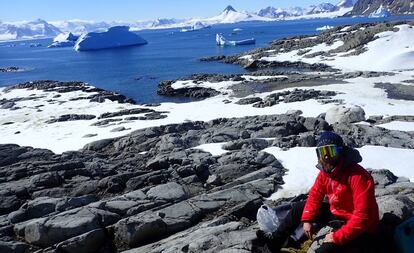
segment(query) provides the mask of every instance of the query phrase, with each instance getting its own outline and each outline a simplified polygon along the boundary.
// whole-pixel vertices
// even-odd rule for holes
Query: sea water
[[[0,67],[14,66],[26,69],[26,71],[14,73],[0,73],[0,87],[13,85],[18,83],[37,80],[82,81],[101,88],[118,92],[134,99],[140,103],[177,102],[186,102],[190,100],[183,98],[164,97],[156,94],[157,87],[160,81],[175,79],[197,73],[218,73],[222,74],[237,73],[245,73],[244,69],[237,65],[225,64],[218,62],[200,62],[200,58],[208,56],[221,55],[232,55],[267,45],[274,40],[290,36],[318,34],[316,28],[328,25],[334,26],[367,22],[378,22],[386,19],[350,18],[337,18],[335,19],[324,19],[302,20],[270,22],[247,22],[232,24],[215,25],[210,28],[191,32],[180,32],[180,29],[145,30],[136,32],[149,42],[147,45],[85,52],[78,52],[70,48],[46,48],[52,43],[52,39],[44,39],[25,41],[0,43]],[[225,47],[215,46],[215,33],[222,33],[227,39],[232,40],[255,38],[257,44],[235,47]],[[403,17],[393,16],[385,20],[392,20],[413,19],[412,15]],[[40,43],[40,47],[30,47],[30,44]],[[232,30],[236,28],[242,29],[236,33]]]

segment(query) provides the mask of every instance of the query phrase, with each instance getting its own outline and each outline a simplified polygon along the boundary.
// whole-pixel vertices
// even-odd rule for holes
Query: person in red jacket
[[[318,159],[317,167],[320,171],[310,191],[306,201],[296,203],[276,231],[271,234],[267,234],[260,230],[257,233],[258,238],[265,240],[271,252],[279,252],[289,235],[302,223],[305,234],[311,239],[315,230],[315,225],[331,225],[335,230],[325,236],[324,242],[316,253],[345,252],[352,248],[358,248],[369,243],[376,231],[379,221],[379,213],[374,190],[374,181],[370,173],[358,164],[362,159],[358,151],[344,145],[342,138],[334,132],[327,131],[321,133],[317,143],[316,151]]]

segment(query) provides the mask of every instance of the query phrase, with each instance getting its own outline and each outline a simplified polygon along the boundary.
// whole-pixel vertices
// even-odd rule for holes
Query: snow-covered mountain
[[[151,27],[162,27],[169,26],[184,22],[186,20],[180,19],[174,19],[161,18],[157,19],[150,24]],[[143,25],[145,26],[145,24],[140,24]]]
[[[397,15],[414,14],[414,2],[411,0],[359,0],[355,5],[352,11],[347,14],[347,16],[369,16],[374,13],[378,11],[381,7],[386,10],[392,15]]]
[[[300,7],[294,7],[285,9],[281,8],[277,8],[270,6],[268,7],[267,7],[258,11],[257,14],[258,16],[272,18],[282,18],[295,16],[299,16],[303,15],[304,11],[305,10]]]
[[[272,20],[269,18],[260,16],[246,12],[242,12],[235,10],[232,6],[228,5],[219,15],[209,18],[203,19],[199,19],[197,20],[207,24],[228,23],[234,23],[248,21],[267,21]]]
[[[281,8],[277,8],[269,6],[269,7],[259,10],[256,14],[262,17],[275,18],[279,19],[297,17],[311,18],[326,17],[334,17],[341,16],[345,13],[352,10],[354,5],[357,0],[344,0],[335,5],[328,3],[322,3],[318,5],[313,5],[306,8],[299,7]]]
[[[58,28],[42,19],[38,19],[30,22],[25,21],[19,22],[6,22],[0,23],[0,40],[10,40],[29,39],[34,38],[53,37],[61,33],[61,32]]]
[[[318,5],[314,5],[310,6],[306,12],[306,15],[310,15],[315,14],[324,13],[337,11],[339,8],[339,7],[330,3],[322,3]]]
[[[354,6],[358,0],[343,0],[336,5],[340,8],[350,8]]]

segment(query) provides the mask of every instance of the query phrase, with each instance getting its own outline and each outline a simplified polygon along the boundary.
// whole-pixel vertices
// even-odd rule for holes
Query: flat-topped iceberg
[[[228,40],[221,34],[216,34],[216,44],[219,46],[230,46],[247,45],[251,45],[256,43],[256,40],[253,38],[241,40],[236,41],[232,41]]]
[[[70,47],[74,46],[79,37],[80,36],[75,35],[70,32],[68,33],[62,33],[56,36],[54,39],[52,44],[48,46],[49,48],[64,47]]]
[[[110,28],[104,32],[92,32],[82,35],[77,41],[75,45],[75,50],[80,51],[96,50],[121,47],[147,44],[147,41],[135,33],[130,31],[128,26],[115,26]]]

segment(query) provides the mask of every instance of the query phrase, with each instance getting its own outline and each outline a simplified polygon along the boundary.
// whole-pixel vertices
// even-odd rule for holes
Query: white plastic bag
[[[257,221],[259,226],[262,231],[269,233],[271,233],[275,231],[279,225],[279,220],[274,210],[268,206],[267,205],[263,205],[258,209],[257,216]]]

